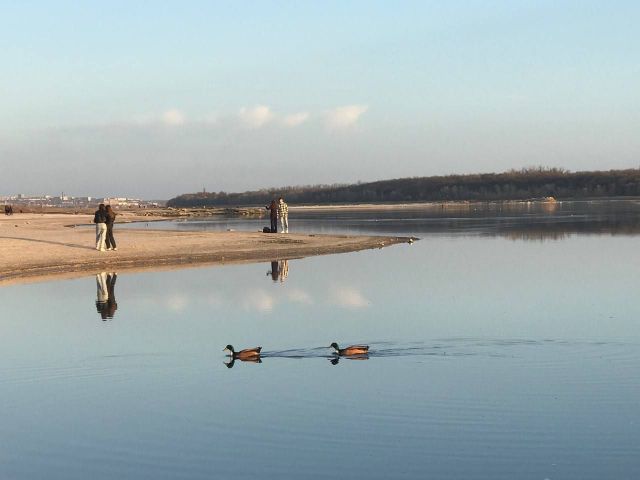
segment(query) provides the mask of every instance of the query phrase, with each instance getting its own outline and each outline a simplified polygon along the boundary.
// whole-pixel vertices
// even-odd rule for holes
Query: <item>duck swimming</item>
[[[340,349],[337,343],[333,342],[330,347],[334,348],[336,353],[340,356],[363,355],[367,354],[370,346],[364,345],[353,345]]]
[[[222,351],[229,351],[232,359],[249,360],[254,360],[259,358],[262,347],[258,347],[247,349],[242,350],[237,352],[233,349],[235,348],[231,345],[227,345]]]

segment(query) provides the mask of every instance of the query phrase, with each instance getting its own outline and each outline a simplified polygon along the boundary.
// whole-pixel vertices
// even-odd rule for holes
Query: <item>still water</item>
[[[374,212],[289,216],[292,230],[413,234],[421,241],[372,251],[248,265],[197,268],[136,274],[105,273],[79,279],[0,288],[2,354],[0,368],[0,479],[181,479],[361,476],[369,478],[526,479],[640,479],[640,320],[638,235],[640,204],[629,202],[617,205],[585,203],[521,210]],[[333,340],[341,344],[366,343],[372,348],[367,359],[335,361],[328,346]],[[228,342],[239,348],[263,346],[262,363],[229,362],[221,351]],[[219,220],[164,228],[253,229],[265,220]]]

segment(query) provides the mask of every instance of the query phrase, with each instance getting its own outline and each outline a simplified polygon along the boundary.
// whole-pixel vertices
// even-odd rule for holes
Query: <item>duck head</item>
[[[234,353],[234,349],[232,345],[228,345],[223,349],[223,353],[224,351],[228,351],[232,354]]]
[[[339,347],[337,343],[335,342],[334,342],[328,347],[333,348],[337,351],[339,351]]]

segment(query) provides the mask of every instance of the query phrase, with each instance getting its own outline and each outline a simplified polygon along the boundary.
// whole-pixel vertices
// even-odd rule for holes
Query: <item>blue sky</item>
[[[326,183],[451,173],[498,171],[532,165],[561,166],[572,170],[638,167],[640,163],[640,29],[640,3],[629,1],[593,2],[588,1],[306,2],[42,2],[0,2],[0,56],[3,66],[0,78],[0,194],[48,192],[164,198],[200,189],[233,191],[290,184]],[[95,171],[109,172],[104,180],[97,181]]]

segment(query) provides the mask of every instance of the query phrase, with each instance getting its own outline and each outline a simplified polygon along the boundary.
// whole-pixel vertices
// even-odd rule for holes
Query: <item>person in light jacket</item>
[[[278,217],[280,218],[281,226],[281,233],[288,233],[288,205],[284,201],[283,197],[280,196],[278,206]]]
[[[107,214],[106,210],[105,205],[101,203],[98,208],[94,215],[94,219],[93,221],[96,225],[96,250],[103,252],[105,251],[105,243],[107,231]]]

